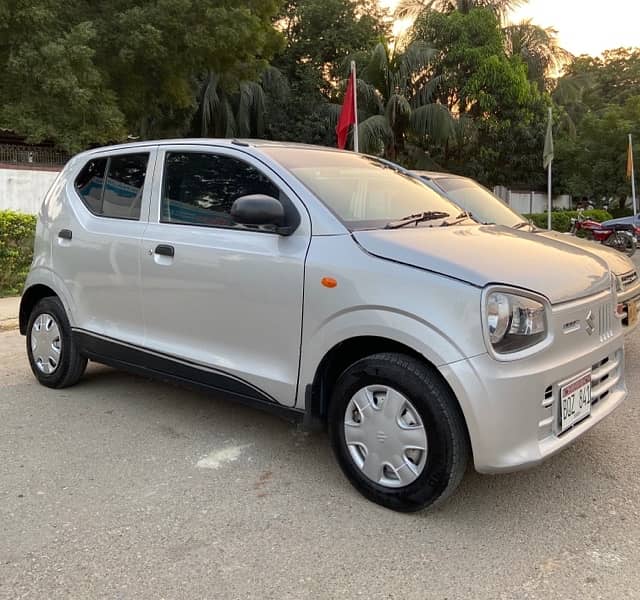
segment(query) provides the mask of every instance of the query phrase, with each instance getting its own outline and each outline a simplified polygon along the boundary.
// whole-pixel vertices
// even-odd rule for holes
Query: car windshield
[[[427,219],[416,222],[412,226],[439,226],[448,221],[455,221],[461,209],[438,193],[425,186],[415,179],[396,170],[390,165],[369,157],[353,153],[324,150],[272,147],[263,150],[288,170],[310,190],[351,230],[381,228],[391,223],[424,213],[447,213],[439,219]]]
[[[513,227],[527,221],[524,217],[510,208],[487,189],[475,181],[460,177],[439,177],[432,180],[434,184],[441,188],[447,195],[451,199],[463,209],[471,213],[472,217],[479,222],[487,224],[495,224]]]

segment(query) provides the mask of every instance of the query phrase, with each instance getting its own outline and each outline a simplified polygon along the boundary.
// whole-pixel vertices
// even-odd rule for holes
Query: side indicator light
[[[338,284],[336,279],[329,277],[323,277],[321,280],[322,285],[328,288],[333,288],[337,287]]]

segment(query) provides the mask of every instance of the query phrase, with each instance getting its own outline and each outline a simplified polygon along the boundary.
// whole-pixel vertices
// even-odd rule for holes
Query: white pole
[[[353,91],[354,113],[355,119],[353,135],[354,138],[353,143],[354,148],[354,152],[358,153],[359,151],[358,119],[357,104],[357,87],[356,66],[355,61],[351,61],[351,76],[353,79]]]
[[[631,174],[632,196],[633,205],[634,221],[635,226],[637,219],[637,205],[636,200],[635,177],[633,157],[632,134],[629,134],[629,145],[631,156]]]
[[[548,230],[551,230],[551,226],[552,220],[551,216],[552,214],[552,162],[550,162],[548,168]]]

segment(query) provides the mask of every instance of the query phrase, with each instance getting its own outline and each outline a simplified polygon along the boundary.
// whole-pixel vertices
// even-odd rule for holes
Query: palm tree
[[[449,12],[458,11],[466,14],[475,8],[491,8],[502,21],[511,10],[527,2],[527,0],[400,0],[396,12],[396,16],[400,18],[416,17],[430,10],[436,10],[442,12]]]
[[[433,91],[438,81],[430,78],[428,64],[436,52],[422,41],[415,41],[401,51],[384,43],[379,43],[372,51],[357,83],[359,112],[370,115],[359,123],[359,142],[362,152],[381,154],[393,161],[404,151],[406,142],[413,137],[418,141],[429,141],[440,144],[445,142],[453,132],[453,122],[450,112],[444,105],[432,102]]]
[[[556,29],[550,27],[544,28],[534,24],[528,19],[504,28],[506,52],[511,56],[519,56],[527,66],[530,80],[536,82],[541,90],[549,89],[549,74],[560,70],[562,66],[572,59],[572,54],[559,46]]]
[[[259,81],[241,81],[233,92],[233,86],[211,70],[202,81],[198,111],[200,135],[218,137],[262,137],[264,133],[264,117],[266,110],[267,97],[286,99],[289,92],[288,82],[283,74],[274,67],[267,67],[262,73]]]

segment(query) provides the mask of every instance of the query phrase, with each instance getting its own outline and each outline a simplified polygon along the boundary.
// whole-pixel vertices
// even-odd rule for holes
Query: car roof
[[[256,139],[224,138],[173,138],[170,139],[143,140],[105,146],[101,146],[90,149],[80,154],[89,154],[93,153],[142,148],[150,146],[167,145],[204,145],[253,148],[290,148],[298,150],[321,150],[339,152],[345,151],[335,148],[309,144]]]
[[[444,172],[431,171],[417,170],[411,170],[410,173],[428,179],[432,180],[456,178],[457,179],[469,179],[467,177],[450,173]]]

